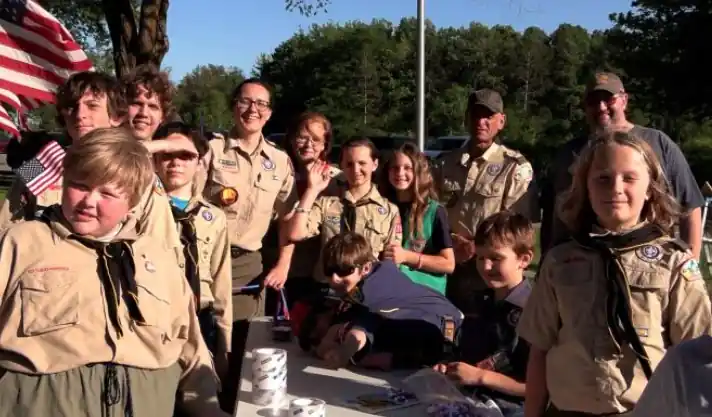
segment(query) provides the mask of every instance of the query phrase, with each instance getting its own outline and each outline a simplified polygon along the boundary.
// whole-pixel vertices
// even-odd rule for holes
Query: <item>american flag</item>
[[[69,31],[53,16],[32,0],[0,0],[0,102],[6,103],[17,111],[21,126],[25,111],[37,108],[45,104],[54,102],[56,89],[73,73],[92,69],[93,65]],[[0,128],[18,137],[20,131],[9,117],[5,119],[2,111],[0,111]]]
[[[65,154],[64,149],[55,141],[51,141],[41,149],[35,157],[22,164],[15,172],[16,174],[32,194],[37,195],[46,189],[60,179],[63,173],[63,161]]]

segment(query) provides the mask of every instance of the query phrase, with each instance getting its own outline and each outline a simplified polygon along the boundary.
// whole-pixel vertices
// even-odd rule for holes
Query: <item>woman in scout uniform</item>
[[[207,143],[197,130],[179,122],[172,122],[159,127],[153,137],[153,143],[183,141],[188,143],[184,150],[154,154],[156,170],[170,200],[174,217],[181,239],[185,261],[185,275],[196,299],[197,312],[203,336],[215,359],[215,364],[221,378],[226,375],[231,341],[232,319],[232,291],[230,251],[227,233],[227,223],[225,215],[221,210],[194,193],[194,183],[200,170],[203,169],[202,160],[208,149]]]
[[[309,170],[318,162],[328,163],[328,158],[332,143],[332,129],[331,124],[325,116],[319,113],[306,112],[299,115],[287,129],[285,141],[285,147],[295,170],[295,183],[299,195],[303,194],[307,187]],[[298,300],[308,298],[317,291],[313,277],[314,265],[318,262],[321,243],[318,237],[314,236],[295,245],[289,269],[288,279],[285,284],[286,298],[290,307],[295,304]],[[273,222],[266,238],[270,240],[271,246],[265,242],[263,249],[263,258],[270,258],[265,264],[277,263],[278,233],[277,223]],[[341,172],[337,167],[329,166],[329,174],[331,181],[327,188],[321,195],[338,195],[341,187],[345,186],[346,182]],[[267,309],[268,314],[274,311],[268,296]]]
[[[322,247],[332,237],[342,232],[351,231],[362,235],[370,242],[375,258],[380,258],[382,252],[391,244],[401,245],[402,231],[398,208],[381,195],[372,181],[372,176],[378,167],[377,150],[369,139],[352,139],[342,145],[340,164],[347,182],[346,188],[336,196],[318,196],[331,185],[330,167],[326,163],[321,161],[314,164],[309,171],[308,185],[301,198],[289,225],[289,239],[294,242],[300,241],[317,235],[321,236]],[[314,274],[318,281],[325,282],[325,275],[318,263]]]
[[[551,249],[543,261],[532,293],[519,321],[518,332],[531,346],[528,368],[525,409],[527,417],[561,416],[625,415],[634,408],[654,369],[670,346],[712,332],[710,301],[697,262],[685,244],[669,235],[678,217],[677,204],[667,191],[667,183],[656,156],[645,142],[629,133],[608,132],[592,141],[580,157],[575,169],[572,186],[562,200],[560,216],[573,233],[574,239]]]
[[[397,205],[403,224],[403,245],[391,244],[385,250],[384,257],[393,260],[405,274],[415,282],[428,286],[444,295],[446,286],[446,274],[454,272],[455,260],[446,211],[436,200],[432,177],[426,157],[412,144],[405,142],[386,163],[382,175],[380,190],[384,196]]]
[[[165,237],[149,234],[137,235],[135,218],[126,216],[155,178],[149,152],[125,129],[97,129],[69,149],[64,161],[63,203],[48,208],[39,220],[20,224],[8,230],[0,242],[0,317],[0,417],[52,416],[97,417],[120,415],[139,417],[169,417],[173,414],[177,389],[182,392],[181,401],[193,416],[227,417],[217,406],[217,385],[209,353],[201,336],[193,296],[186,282],[174,279],[182,273],[173,250],[163,243]]]

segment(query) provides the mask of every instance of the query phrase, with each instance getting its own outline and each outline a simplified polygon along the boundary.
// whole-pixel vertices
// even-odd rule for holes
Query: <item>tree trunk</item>
[[[146,64],[153,64],[160,68],[162,60],[168,51],[169,45],[167,31],[167,13],[169,5],[169,0],[142,0],[139,23],[137,24],[131,0],[102,0],[103,8],[110,33],[112,43],[116,74],[119,78],[128,73],[137,65]]]

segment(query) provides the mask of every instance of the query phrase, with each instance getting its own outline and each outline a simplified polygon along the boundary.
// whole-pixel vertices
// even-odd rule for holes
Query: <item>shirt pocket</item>
[[[576,332],[582,331],[587,333],[588,329],[584,326],[594,323],[601,308],[605,313],[605,304],[597,305],[599,284],[594,275],[595,271],[594,265],[585,261],[578,261],[556,266],[554,280],[556,297],[559,307],[559,313],[563,326],[568,327]]]
[[[627,268],[628,279],[630,294],[631,316],[633,325],[639,337],[644,338],[662,339],[663,331],[662,319],[663,311],[663,302],[667,297],[669,281],[664,275],[663,271],[659,271],[651,264],[649,269],[643,267]]]
[[[78,324],[80,317],[80,291],[81,287],[73,275],[67,272],[49,271],[39,275],[33,275],[23,278],[20,285],[22,322],[21,327],[24,336],[34,336],[70,327]]]
[[[482,185],[475,190],[476,193],[481,203],[479,205],[481,208],[483,215],[499,212],[502,205],[504,190],[504,182],[497,179]]]
[[[255,181],[254,185],[257,191],[256,206],[257,210],[262,213],[272,213],[274,209],[275,201],[283,183],[278,178],[269,176],[269,178],[262,178]]]
[[[155,327],[163,332],[170,331],[171,315],[171,301],[168,277],[156,274],[142,273],[141,275],[137,274],[136,278],[138,306],[144,319],[143,323],[138,323],[141,325]],[[186,279],[182,275],[181,279]]]
[[[374,252],[375,253],[379,253],[384,250],[390,227],[390,221],[387,219],[378,220],[370,219],[366,221],[364,228],[364,236],[370,243]]]

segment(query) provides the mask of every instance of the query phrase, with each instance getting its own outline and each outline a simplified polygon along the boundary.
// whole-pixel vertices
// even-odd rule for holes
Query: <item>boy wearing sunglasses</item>
[[[153,142],[159,151],[154,151],[154,165],[171,203],[172,211],[180,236],[185,263],[185,275],[196,299],[197,313],[202,333],[208,347],[214,356],[216,370],[221,378],[225,377],[227,366],[227,356],[231,349],[232,313],[232,295],[231,262],[225,214],[218,208],[204,200],[200,194],[196,194],[194,184],[203,166],[202,160],[208,149],[208,143],[197,130],[180,122],[172,122],[160,126],[153,135]]]
[[[375,261],[370,245],[364,237],[356,233],[348,232],[334,237],[327,242],[323,252],[323,267],[331,289],[340,296],[343,303],[339,313],[340,323],[331,326],[317,348],[317,354],[325,360],[329,366],[336,368],[346,366],[349,362],[363,366],[385,369],[419,367],[425,365],[432,365],[443,359],[451,347],[463,317],[461,312],[441,294],[429,288],[413,282],[391,261]]]

